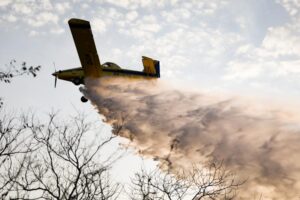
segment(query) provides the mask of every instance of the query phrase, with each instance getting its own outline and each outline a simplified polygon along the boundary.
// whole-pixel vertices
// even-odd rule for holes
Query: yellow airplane
[[[142,55],[142,60],[144,68],[143,71],[136,71],[125,69],[123,69],[116,64],[111,62],[107,62],[103,64],[101,64],[98,56],[89,21],[78,19],[73,18],[68,21],[69,26],[72,34],[82,67],[63,70],[58,71],[52,74],[55,78],[55,86],[56,88],[57,79],[61,79],[63,80],[72,82],[76,85],[84,84],[84,79],[88,77],[91,78],[99,78],[109,76],[116,76],[136,78],[142,78],[151,79],[160,77],[160,66],[159,61]],[[82,102],[87,102],[87,100],[84,96],[80,98]]]

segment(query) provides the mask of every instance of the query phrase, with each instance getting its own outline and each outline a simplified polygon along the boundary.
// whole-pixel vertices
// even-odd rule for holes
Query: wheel
[[[72,82],[76,85],[80,85],[81,83],[81,79],[79,78],[74,78]]]
[[[84,103],[88,101],[88,99],[83,96],[82,95],[81,100],[83,103]]]

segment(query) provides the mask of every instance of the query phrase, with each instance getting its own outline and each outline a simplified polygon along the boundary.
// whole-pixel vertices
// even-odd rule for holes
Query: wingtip
[[[90,28],[90,22],[82,19],[74,18],[70,18],[72,19],[69,19],[68,23],[70,27],[79,27]]]

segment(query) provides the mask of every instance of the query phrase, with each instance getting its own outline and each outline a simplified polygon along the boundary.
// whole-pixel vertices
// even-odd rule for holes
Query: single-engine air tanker
[[[84,84],[84,79],[88,77],[91,78],[99,78],[109,76],[115,76],[136,78],[140,78],[151,79],[160,77],[160,66],[159,61],[142,55],[143,68],[144,67],[143,71],[136,71],[125,69],[123,69],[116,64],[111,62],[107,62],[102,65],[98,56],[89,21],[78,19],[70,19],[68,22],[75,44],[80,60],[82,67],[81,67],[58,71],[52,74],[55,78],[55,86],[56,88],[57,78],[63,80],[72,82],[76,85]],[[87,102],[87,100],[83,95],[81,99],[82,102]]]

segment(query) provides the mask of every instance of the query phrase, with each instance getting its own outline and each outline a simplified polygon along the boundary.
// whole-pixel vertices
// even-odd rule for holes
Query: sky
[[[238,0],[217,0],[188,1],[172,0],[150,1],[125,0],[115,1],[110,0],[66,1],[34,0],[19,1],[15,0],[0,0],[0,7],[1,44],[0,53],[0,63],[2,67],[14,58],[18,61],[26,61],[30,64],[43,66],[43,71],[38,81],[32,84],[24,82],[26,89],[35,91],[39,90],[38,94],[45,94],[37,97],[23,89],[18,91],[24,98],[27,104],[31,104],[31,100],[39,98],[38,103],[34,102],[33,106],[37,105],[42,107],[52,101],[55,108],[62,99],[69,99],[73,104],[74,94],[78,99],[78,92],[68,83],[58,83],[58,90],[53,90],[50,73],[54,71],[53,62],[58,70],[80,66],[79,59],[67,23],[68,19],[75,17],[91,21],[93,31],[101,62],[112,61],[126,68],[141,70],[141,56],[145,55],[160,60],[161,64],[162,78],[190,84],[195,88],[200,87],[209,90],[226,91],[249,94],[271,96],[296,101],[299,96],[299,90],[300,36],[299,32],[300,20],[300,2],[296,0],[259,0],[254,1]],[[9,95],[13,95],[10,89],[4,91]],[[58,107],[64,107],[63,103]]]
[[[0,84],[0,90],[8,109],[17,111],[31,109],[42,113],[46,113],[53,109],[58,110],[67,115],[79,111],[87,112],[92,116],[98,116],[93,106],[88,103],[83,105],[80,101],[81,93],[72,83],[58,81],[57,88],[54,88],[54,79],[51,75],[56,69],[61,70],[81,66],[67,22],[71,18],[80,18],[90,21],[101,63],[112,61],[125,68],[137,70],[142,70],[141,56],[145,55],[160,60],[162,80],[180,85],[185,85],[192,89],[201,89],[214,93],[225,92],[238,95],[269,99],[273,101],[282,101],[289,104],[297,103],[300,95],[300,0],[161,0],[157,1],[143,0],[74,0],[70,1],[32,0],[0,0],[0,65],[5,68],[9,63],[11,59],[15,59],[20,63],[25,60],[29,65],[42,65],[42,71],[36,79],[24,78],[13,79],[13,84],[8,85]]]

